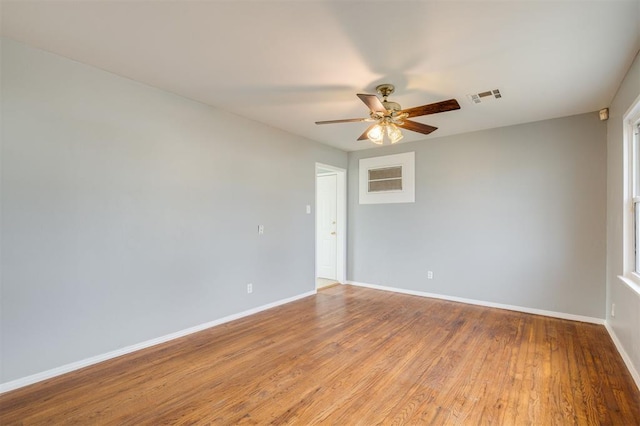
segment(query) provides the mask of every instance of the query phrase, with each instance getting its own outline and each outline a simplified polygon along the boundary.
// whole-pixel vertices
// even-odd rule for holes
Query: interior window
[[[632,170],[632,196],[634,224],[634,236],[633,240],[634,244],[634,271],[640,275],[640,119],[633,124],[632,155],[633,163],[631,168]]]

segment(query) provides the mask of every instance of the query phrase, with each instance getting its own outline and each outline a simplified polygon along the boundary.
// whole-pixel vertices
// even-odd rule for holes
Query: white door
[[[337,239],[336,235],[337,231],[337,175],[317,176],[317,234],[316,238],[317,244],[316,251],[317,273],[319,278],[337,279]]]

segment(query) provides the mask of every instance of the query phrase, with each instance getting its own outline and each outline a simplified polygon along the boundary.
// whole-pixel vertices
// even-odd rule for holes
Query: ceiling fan
[[[425,134],[429,134],[438,128],[407,119],[409,118],[460,109],[460,105],[455,98],[439,102],[411,108],[403,110],[398,103],[386,100],[396,90],[393,84],[382,84],[376,87],[376,91],[383,97],[381,102],[377,95],[367,94],[356,94],[370,109],[369,118],[362,118],[322,121],[317,121],[316,124],[327,124],[353,122],[374,122],[360,136],[358,140],[368,139],[377,144],[383,144],[385,131],[392,144],[401,140],[403,136],[399,128]]]

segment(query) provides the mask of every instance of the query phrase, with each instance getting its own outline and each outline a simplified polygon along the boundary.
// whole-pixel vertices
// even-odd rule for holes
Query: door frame
[[[316,162],[315,165],[315,204],[314,239],[315,243],[314,250],[314,259],[315,271],[314,282],[316,282],[318,277],[317,254],[318,239],[317,241],[318,215],[317,211],[318,201],[317,178],[321,171],[328,171],[332,174],[336,174],[336,218],[337,224],[336,231],[337,235],[336,242],[336,277],[338,282],[342,284],[346,283],[346,268],[347,264],[346,260],[347,250],[347,202],[346,179],[346,169]]]

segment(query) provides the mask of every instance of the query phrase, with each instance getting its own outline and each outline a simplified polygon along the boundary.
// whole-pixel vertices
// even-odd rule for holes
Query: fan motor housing
[[[395,103],[397,102],[388,101],[384,100],[386,101],[382,101],[383,106],[389,111],[392,112],[400,111],[402,109],[400,105],[401,104]]]

